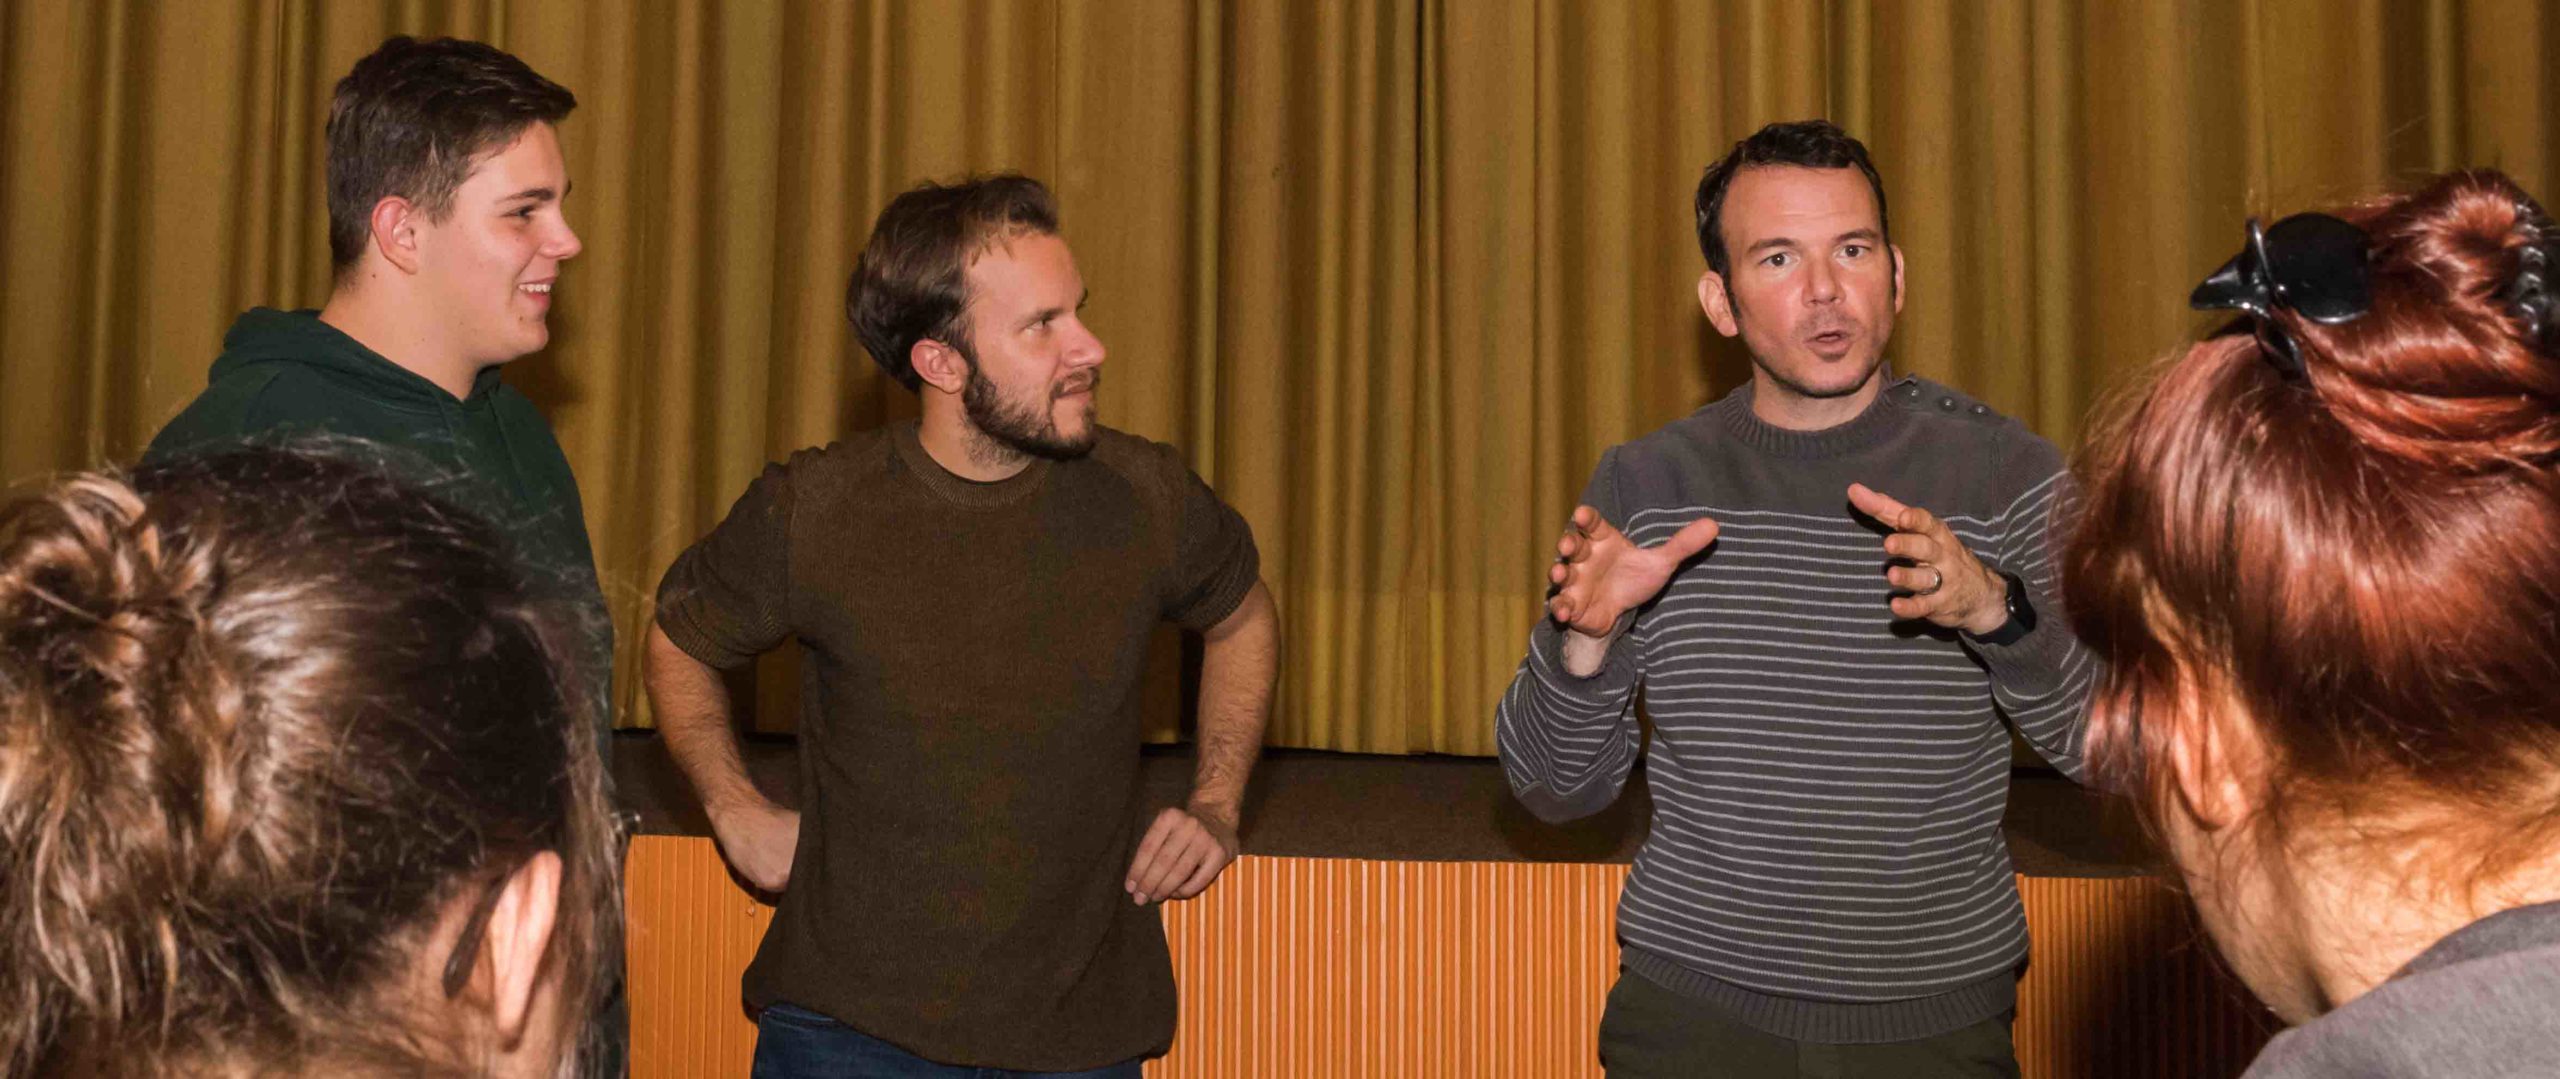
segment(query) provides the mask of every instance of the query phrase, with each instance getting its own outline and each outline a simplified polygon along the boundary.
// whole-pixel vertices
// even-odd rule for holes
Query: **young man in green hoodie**
[[[253,308],[234,322],[204,391],[154,437],[146,462],[243,441],[285,441],[316,436],[361,439],[511,535],[537,589],[573,606],[585,624],[581,664],[602,747],[609,749],[612,638],[575,479],[548,423],[528,398],[500,381],[500,366],[545,347],[551,292],[562,264],[582,250],[561,206],[571,188],[555,127],[577,104],[573,95],[507,53],[480,42],[400,37],[386,41],[337,84],[327,125],[327,185],[334,284],[319,311]],[[600,1020],[597,1071],[622,1072],[627,1012],[615,977]]]
[[[376,442],[509,532],[544,586],[584,608],[600,641],[590,654],[591,690],[610,688],[610,637],[575,480],[549,425],[531,401],[499,379],[500,366],[545,347],[552,283],[582,245],[561,210],[570,185],[554,126],[576,106],[574,95],[501,50],[478,42],[394,37],[357,63],[336,88],[327,127],[327,184],[334,286],[321,311],[252,308],[229,331],[205,390],[154,438],[146,461],[233,442],[330,435]]]

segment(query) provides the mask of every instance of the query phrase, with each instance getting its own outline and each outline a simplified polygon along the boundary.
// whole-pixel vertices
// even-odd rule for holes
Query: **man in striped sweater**
[[[1590,814],[1616,798],[1642,744],[1634,707],[1640,689],[1655,731],[1646,753],[1655,816],[1618,908],[1624,967],[1603,1019],[1600,1050],[1613,1075],[2015,1075],[2010,1029],[2027,931],[2001,832],[2010,754],[2001,716],[2066,774],[2080,775],[2081,710],[2095,670],[2057,610],[2047,525],[2069,482],[2054,445],[1956,392],[1918,378],[1889,379],[1882,357],[1901,298],[1901,256],[1889,241],[1883,190],[1863,145],[1825,122],[1767,126],[1708,169],[1697,196],[1702,308],[1721,333],[1742,338],[1754,357],[1752,382],[1666,428],[1605,452],[1559,545],[1549,609],[1497,714],[1500,754],[1517,797],[1549,821]]]

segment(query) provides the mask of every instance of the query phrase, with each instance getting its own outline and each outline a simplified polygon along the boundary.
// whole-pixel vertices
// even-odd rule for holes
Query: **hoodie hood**
[[[227,334],[205,389],[163,428],[144,456],[149,462],[237,443],[318,435],[357,439],[400,451],[381,460],[397,469],[417,469],[411,479],[490,521],[507,534],[534,577],[551,583],[578,604],[594,638],[582,659],[596,700],[607,700],[612,658],[610,632],[574,475],[542,413],[525,396],[504,384],[495,365],[481,371],[462,400],[320,320],[318,311],[254,308],[241,315]]]
[[[212,384],[274,366],[325,371],[342,385],[382,404],[420,410],[437,410],[456,401],[448,392],[428,379],[393,362],[320,319],[318,310],[282,311],[259,306],[242,314],[225,336],[223,350],[208,374]],[[477,400],[494,391],[500,383],[497,366],[479,371],[467,400]]]

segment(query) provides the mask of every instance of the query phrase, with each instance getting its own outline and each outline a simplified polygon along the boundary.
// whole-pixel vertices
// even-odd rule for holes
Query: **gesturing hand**
[[[800,813],[769,804],[757,806],[741,806],[715,816],[713,822],[718,844],[735,870],[753,886],[769,893],[780,893],[787,886],[792,873],[800,827]]]
[[[1890,566],[1885,573],[1889,583],[1910,593],[1891,598],[1889,609],[1899,618],[1923,620],[1980,635],[1993,632],[2007,621],[2007,581],[1987,568],[1940,519],[1926,509],[1906,505],[1866,486],[1852,483],[1847,490],[1852,505],[1894,531],[1882,543],[1887,554],[1910,564]]]
[[[1166,807],[1156,816],[1139,844],[1123,888],[1138,905],[1168,899],[1188,899],[1201,893],[1241,850],[1235,825],[1206,813],[1196,813],[1180,807]]]
[[[1711,519],[1700,517],[1652,548],[1638,547],[1590,506],[1578,506],[1557,545],[1558,559],[1548,573],[1554,589],[1548,602],[1549,614],[1570,629],[1595,638],[1612,634],[1624,613],[1654,598],[1664,587],[1680,565],[1713,542],[1720,527]]]

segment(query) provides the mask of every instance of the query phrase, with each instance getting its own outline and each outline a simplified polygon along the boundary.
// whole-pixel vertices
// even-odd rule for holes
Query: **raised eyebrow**
[[[1799,245],[1792,238],[1782,237],[1773,237],[1756,242],[1748,246],[1745,251],[1746,255],[1756,254],[1764,250],[1781,248],[1794,249]]]

